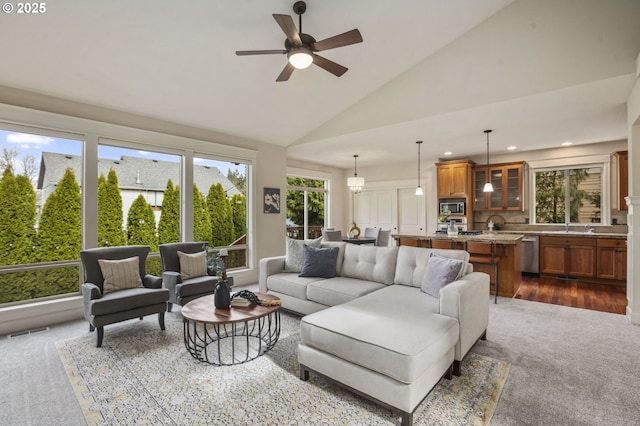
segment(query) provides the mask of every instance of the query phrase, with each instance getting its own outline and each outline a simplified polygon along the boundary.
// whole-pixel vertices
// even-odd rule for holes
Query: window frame
[[[597,167],[602,167],[601,180],[601,203],[600,207],[601,213],[601,222],[590,224],[593,226],[605,226],[611,222],[611,155],[591,155],[589,156],[584,156],[554,159],[548,160],[532,161],[528,161],[529,169],[530,194],[529,199],[529,223],[533,225],[542,226],[565,226],[565,224],[541,223],[537,222],[536,213],[536,176],[537,172],[551,171],[556,170],[583,169]],[[585,225],[583,224],[569,223],[575,225]]]

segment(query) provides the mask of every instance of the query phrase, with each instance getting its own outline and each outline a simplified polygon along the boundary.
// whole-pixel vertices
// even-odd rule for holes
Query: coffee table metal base
[[[184,341],[187,351],[197,360],[215,365],[232,365],[241,364],[255,359],[272,349],[278,340],[280,332],[280,313],[278,309],[268,315],[244,321],[229,323],[206,323],[184,319]]]

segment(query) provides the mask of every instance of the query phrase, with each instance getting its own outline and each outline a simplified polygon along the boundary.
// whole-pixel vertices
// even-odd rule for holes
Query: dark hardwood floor
[[[560,280],[552,278],[543,278],[536,276],[523,274],[519,289],[514,297],[520,299],[587,309],[620,314],[625,314],[627,302],[626,293],[626,286],[616,286],[586,283],[572,280]]]

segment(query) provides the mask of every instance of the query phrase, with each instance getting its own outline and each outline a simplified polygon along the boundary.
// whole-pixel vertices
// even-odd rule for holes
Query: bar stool
[[[497,304],[498,291],[499,287],[499,265],[500,257],[496,255],[495,250],[496,246],[493,241],[465,241],[465,249],[469,254],[469,262],[474,263],[492,265],[494,268],[494,283],[495,303]]]

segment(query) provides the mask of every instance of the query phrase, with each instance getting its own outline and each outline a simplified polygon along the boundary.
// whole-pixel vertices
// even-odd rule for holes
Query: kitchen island
[[[498,265],[499,284],[498,295],[505,297],[512,297],[517,293],[521,277],[521,241],[524,234],[499,233],[485,233],[477,235],[463,235],[451,236],[439,233],[419,235],[410,235],[396,234],[392,235],[398,245],[433,248],[451,248],[464,250],[466,241],[489,241],[495,243],[495,256],[500,258]],[[494,269],[492,265],[473,262],[474,271],[485,272],[490,275],[492,295],[494,287]]]

